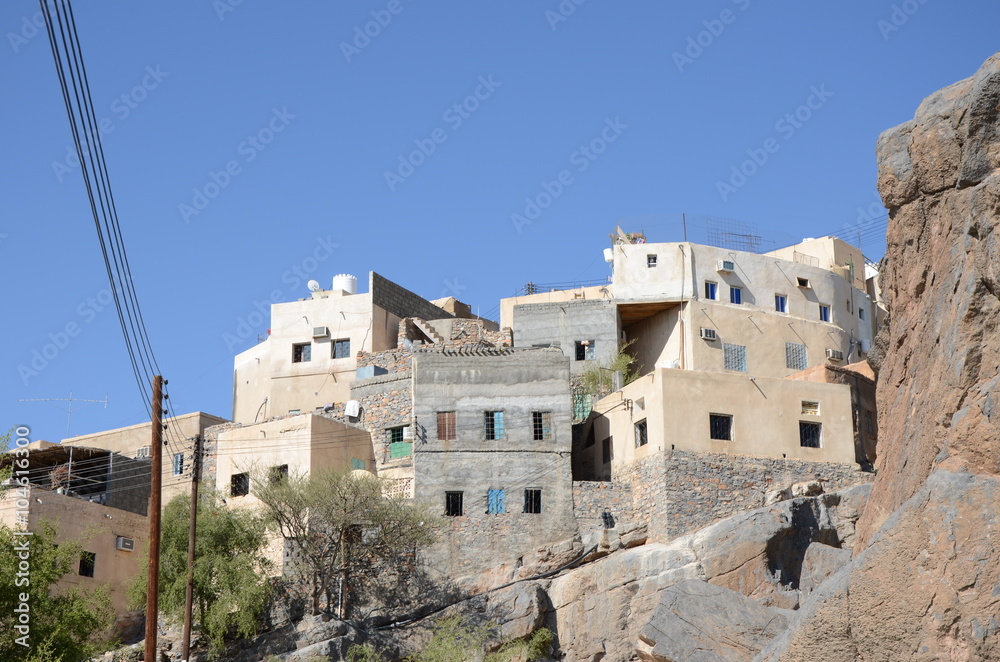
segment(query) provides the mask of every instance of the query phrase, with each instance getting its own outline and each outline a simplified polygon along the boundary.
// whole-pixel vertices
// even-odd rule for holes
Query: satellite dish
[[[320,283],[316,280],[308,280],[307,286],[310,292],[318,292],[321,288]]]

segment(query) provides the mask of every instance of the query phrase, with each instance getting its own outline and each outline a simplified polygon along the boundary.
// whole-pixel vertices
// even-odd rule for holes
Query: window
[[[718,293],[718,288],[717,283],[709,281],[705,281],[705,298],[709,300],[716,300]]]
[[[747,354],[745,346],[723,343],[723,347],[724,369],[729,370],[747,372]]]
[[[592,411],[592,405],[593,399],[591,395],[586,393],[573,393],[573,420],[578,421],[587,419]]]
[[[819,306],[819,317],[820,321],[825,322],[830,322],[830,306],[821,304]]]
[[[456,492],[445,492],[445,515],[451,517],[463,516],[463,492],[458,491]]]
[[[655,268],[657,265],[657,257],[655,254],[647,255],[647,268]]]
[[[339,339],[332,342],[332,359],[351,358],[351,346],[350,339]]]
[[[730,287],[730,302],[734,304],[742,304],[742,289],[738,287]]]
[[[807,289],[810,288],[810,281],[806,278],[801,277],[797,277],[797,285],[798,287]]]
[[[590,360],[595,360],[595,341],[591,340],[575,341],[575,358],[577,361]]]
[[[634,424],[635,438],[635,447],[638,448],[647,444],[648,443],[647,428],[647,423],[645,418],[644,420],[639,421]]]
[[[292,363],[308,362],[311,361],[311,343],[304,343],[300,344],[293,344],[292,349]]]
[[[532,413],[533,440],[536,441],[548,440],[552,439],[552,416],[551,412],[544,412],[536,411]]]
[[[506,514],[506,504],[505,489],[489,489],[487,497],[488,506],[487,513],[490,514]]]
[[[184,470],[184,453],[174,453],[172,460],[172,475],[177,476],[182,475]]]
[[[94,578],[96,559],[96,554],[92,552],[84,551],[81,553],[78,576]]]
[[[786,353],[786,367],[789,369],[799,371],[805,370],[808,366],[808,362],[807,347],[802,344],[787,342],[785,343]]]
[[[289,471],[287,463],[279,466],[274,466],[269,469],[268,475],[269,483],[273,484],[277,484],[287,480]]]
[[[541,501],[542,493],[542,489],[526,489],[524,497],[524,512],[530,514],[540,514],[542,511]]]
[[[398,443],[402,443],[404,439],[404,431],[403,427],[396,427],[387,429],[389,436],[389,441],[391,444]]]
[[[231,475],[231,487],[230,494],[234,497],[247,495],[249,492],[249,475],[245,473]]]
[[[412,456],[412,448],[413,444],[410,442],[394,442],[390,444],[390,459],[397,459]]]
[[[787,313],[787,297],[784,295],[779,295],[775,294],[775,311],[782,313]]]
[[[800,429],[800,446],[811,448],[821,448],[821,434],[822,426],[820,423],[800,421],[799,427]]]
[[[858,311],[859,319],[864,320],[865,318],[865,312],[864,308],[860,307],[858,307]]]
[[[733,419],[732,415],[720,414],[710,414],[710,438],[714,440],[723,440],[728,441],[732,440],[732,423]]]
[[[610,436],[602,441],[602,460],[603,464],[607,464],[611,462],[613,458],[613,440]]]
[[[504,438],[503,411],[488,411],[484,413],[484,431],[486,440],[495,440]]]
[[[818,416],[820,413],[820,403],[817,401],[801,401],[801,415],[807,415]]]
[[[452,411],[437,412],[437,440],[456,440],[456,412]]]

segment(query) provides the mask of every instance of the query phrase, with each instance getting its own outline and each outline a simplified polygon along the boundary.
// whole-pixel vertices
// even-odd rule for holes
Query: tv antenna
[[[103,401],[99,400],[91,400],[74,398],[72,392],[70,392],[70,397],[65,399],[48,398],[44,399],[19,399],[20,402],[46,402],[50,403],[59,402],[69,402],[68,408],[64,408],[57,405],[53,405],[67,413],[67,439],[70,435],[70,429],[72,413],[80,410],[92,404],[103,404],[106,410],[108,402],[108,395]],[[82,406],[75,409],[73,407],[73,402],[80,402],[87,403]]]

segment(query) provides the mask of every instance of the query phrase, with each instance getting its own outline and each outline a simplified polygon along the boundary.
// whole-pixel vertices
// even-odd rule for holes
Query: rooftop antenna
[[[59,399],[52,398],[40,399],[19,399],[20,402],[69,402],[68,408],[64,408],[57,405],[52,405],[68,413],[67,420],[67,439],[70,435],[70,429],[72,413],[93,404],[103,404],[106,410],[108,399],[107,393],[105,400],[91,400],[74,398],[72,392],[70,392],[70,397],[66,399],[59,398]],[[75,409],[73,407],[73,402],[80,402],[87,403],[82,406]]]

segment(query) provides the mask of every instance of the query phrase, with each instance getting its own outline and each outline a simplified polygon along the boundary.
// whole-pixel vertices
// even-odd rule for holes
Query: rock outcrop
[[[1000,322],[1000,241],[996,232],[1000,203],[1000,53],[990,58],[974,76],[934,93],[920,105],[913,120],[885,132],[878,141],[879,191],[890,214],[886,255],[880,283],[892,318],[878,344],[885,345],[878,367],[879,447],[877,466],[880,474],[858,529],[862,547],[894,511],[916,493],[934,468],[992,474],[1000,473],[1000,411],[994,391],[1000,383],[1000,342],[995,333]]]

